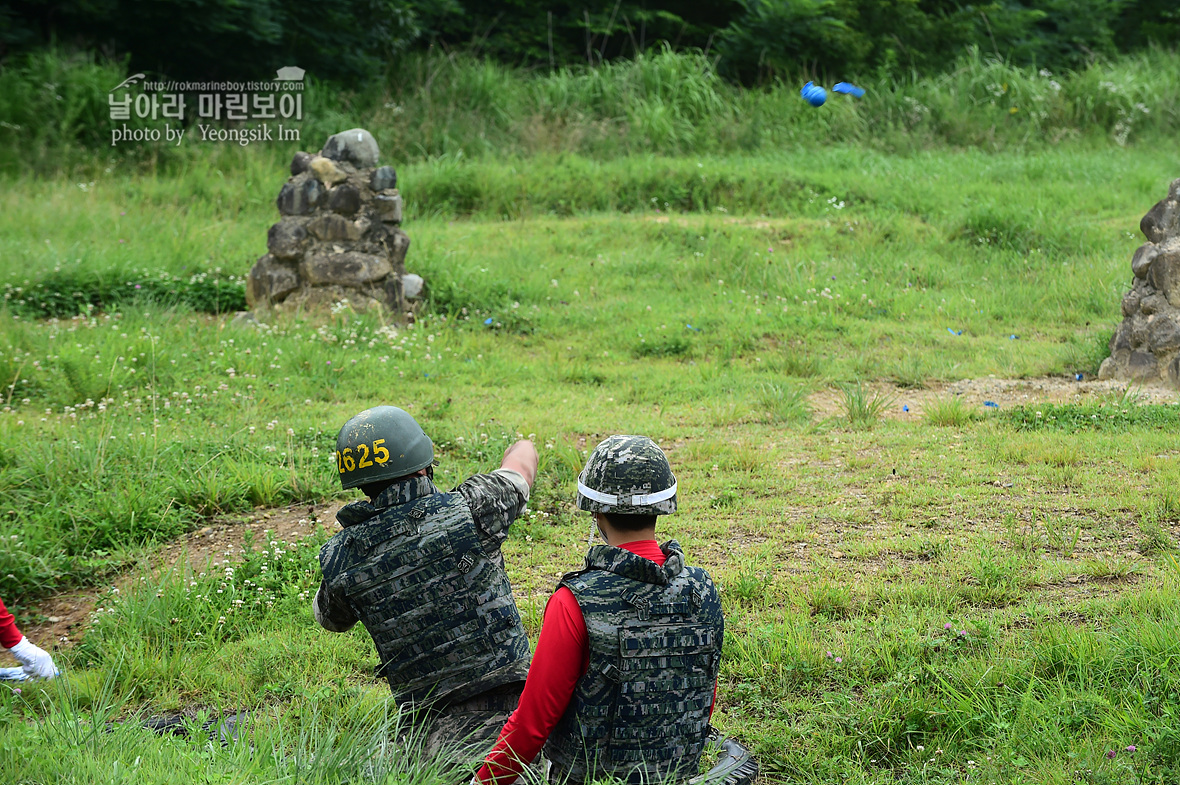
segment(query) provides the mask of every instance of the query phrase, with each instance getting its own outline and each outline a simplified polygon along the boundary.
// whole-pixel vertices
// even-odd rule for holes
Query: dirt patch
[[[1073,574],[1030,587],[1030,593],[1035,591],[1038,600],[1051,605],[1076,606],[1083,602],[1112,597],[1137,587],[1147,580],[1148,576],[1141,574],[1129,574],[1120,576]],[[1092,621],[1076,611],[1063,611],[1062,616],[1068,614],[1084,622]],[[1071,623],[1077,622],[1062,618]]]
[[[228,557],[241,554],[248,537],[256,544],[265,542],[266,531],[272,540],[291,542],[313,533],[321,527],[330,532],[339,531],[335,515],[342,505],[341,501],[317,504],[298,504],[283,508],[259,510],[244,520],[218,520],[162,547],[153,566],[166,568],[176,566],[186,557],[188,568],[199,568],[210,562],[216,563]]]
[[[887,419],[920,421],[927,407],[937,401],[957,398],[969,407],[984,410],[985,401],[995,403],[1001,409],[1036,403],[1077,404],[1119,399],[1127,388],[1127,382],[1088,380],[1078,381],[1071,377],[1053,377],[1029,379],[990,378],[963,380],[950,383],[929,383],[921,389],[903,388],[887,382],[866,384],[866,394],[870,398],[874,395],[892,400],[883,412]],[[842,416],[844,412],[842,391],[835,389],[825,389],[813,393],[808,399],[814,413],[820,419]],[[1134,389],[1129,399],[1141,404],[1175,404],[1178,399],[1177,390],[1162,386],[1142,386]]]
[[[153,574],[184,566],[197,571],[240,556],[248,537],[257,545],[271,539],[283,542],[292,542],[314,533],[320,526],[333,533],[339,529],[334,517],[342,502],[335,501],[319,504],[302,503],[283,508],[259,510],[241,519],[217,519],[205,526],[163,546],[138,567],[119,577],[110,584],[123,589],[146,569]],[[77,641],[85,631],[97,599],[108,589],[104,587],[68,592],[45,599],[36,606],[42,620],[36,623],[18,623],[27,637],[47,650],[68,647]]]

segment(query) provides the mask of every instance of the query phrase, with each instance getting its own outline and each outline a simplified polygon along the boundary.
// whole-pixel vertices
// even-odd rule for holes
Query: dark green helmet
[[[578,479],[577,508],[588,511],[632,515],[657,515],[674,513],[676,509],[677,483],[664,452],[649,437],[629,435],[616,435],[603,440],[595,449]]]
[[[414,418],[402,409],[391,406],[379,406],[364,411],[350,419],[338,433],[335,457],[343,488],[347,489],[411,474],[434,463],[433,444]]]

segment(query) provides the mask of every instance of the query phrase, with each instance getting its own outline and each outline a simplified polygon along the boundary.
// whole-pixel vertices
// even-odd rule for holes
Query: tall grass
[[[44,50],[29,55],[0,69],[0,147],[5,167],[18,172],[31,168],[52,169],[81,155],[106,157],[103,145],[108,143],[110,126],[107,92],[127,76],[124,64],[99,59],[89,54],[68,54],[54,50]],[[130,127],[142,127],[144,123],[128,120]]]
[[[215,708],[198,711],[185,725],[188,735],[156,735],[143,729],[140,713],[123,714],[129,696],[112,685],[119,672],[116,666],[95,690],[63,681],[40,705],[46,716],[33,723],[1,723],[8,743],[0,746],[0,766],[30,782],[122,782],[155,783],[207,781],[208,777],[228,782],[302,783],[329,785],[360,781],[432,785],[466,778],[470,773],[456,744],[427,754],[423,727],[375,692],[351,688],[338,693],[303,696],[283,713],[261,706],[240,717],[233,733],[219,732],[219,745],[200,726],[211,718],[216,729],[221,711]],[[75,752],[63,757],[62,749]]]
[[[718,77],[711,59],[699,53],[664,50],[590,68],[562,68],[549,73],[528,72],[464,55],[409,54],[391,66],[386,80],[359,93],[310,78],[301,146],[314,148],[329,133],[361,124],[374,132],[386,157],[397,162],[442,158],[575,153],[597,159],[637,153],[708,154],[778,149],[786,145],[820,146],[838,141],[907,152],[934,146],[977,146],[989,149],[1051,144],[1077,138],[1112,141],[1120,145],[1170,134],[1180,119],[1180,54],[1156,48],[1064,74],[1018,67],[970,49],[940,74],[866,82],[867,95],[859,100],[836,95],[818,110],[800,100],[797,83],[781,82],[767,88],[742,89]],[[15,172],[98,165],[125,158],[153,165],[175,165],[207,154],[210,143],[188,142],[178,147],[110,146],[107,92],[126,76],[121,64],[49,50],[9,64],[0,71],[0,171]],[[286,155],[301,145],[275,143]]]
[[[978,413],[968,408],[961,398],[951,397],[931,401],[927,406],[924,418],[927,423],[937,426],[946,426],[961,427],[978,418]]]
[[[893,403],[893,396],[867,391],[861,383],[857,381],[856,385],[848,384],[841,386],[841,397],[839,405],[849,426],[854,429],[868,429],[878,422]]]

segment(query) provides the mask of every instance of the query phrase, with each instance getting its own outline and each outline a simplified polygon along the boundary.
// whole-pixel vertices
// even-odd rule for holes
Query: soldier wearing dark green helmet
[[[478,782],[508,785],[542,748],[550,763],[549,782],[575,785],[605,778],[629,783],[686,782],[695,777],[707,741],[721,654],[724,625],[719,595],[707,571],[686,565],[683,552],[673,539],[660,546],[654,537],[657,516],[676,512],[678,485],[665,454],[655,442],[644,436],[611,436],[597,446],[578,479],[577,508],[591,512],[606,545],[591,547],[581,570],[565,574],[547,607],[540,637],[520,705],[501,732],[498,743],[477,775]],[[735,785],[750,783],[758,768],[739,744],[725,739],[722,760],[701,782]]]
[[[337,438],[336,459],[343,489],[366,488],[382,481],[410,475],[435,464],[432,442],[412,416],[403,410],[393,406],[379,406],[364,411],[349,420],[341,429]]]
[[[325,629],[342,633],[360,621],[371,635],[379,657],[378,675],[386,678],[398,703],[412,705],[429,724],[427,752],[437,751],[449,741],[490,746],[495,733],[517,703],[530,660],[529,645],[504,569],[500,548],[510,525],[525,509],[539,460],[531,442],[522,439],[507,449],[499,470],[471,477],[447,494],[439,491],[433,484],[434,451],[432,442],[411,415],[396,406],[378,406],[356,415],[339,430],[335,460],[343,488],[360,488],[369,500],[349,503],[336,516],[343,529],[324,544],[319,557],[324,578],[314,600],[314,616]]]

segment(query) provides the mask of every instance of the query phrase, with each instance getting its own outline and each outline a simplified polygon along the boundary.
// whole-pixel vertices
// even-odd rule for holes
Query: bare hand
[[[502,459],[501,468],[508,469],[518,472],[523,477],[530,489],[534,486],[539,460],[539,455],[533,443],[528,440],[520,440],[507,448]]]

